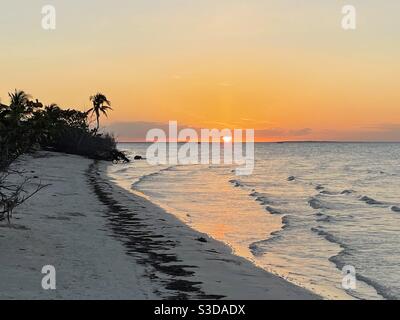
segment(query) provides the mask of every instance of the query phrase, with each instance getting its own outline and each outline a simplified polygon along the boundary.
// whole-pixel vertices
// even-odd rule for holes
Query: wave
[[[344,195],[349,196],[357,192],[351,189],[346,189],[340,192],[336,192],[324,189],[326,188],[321,185],[317,185],[315,189],[320,191],[318,195],[311,197],[308,203],[312,208],[317,210],[324,209],[340,209],[342,203],[331,203],[322,200],[317,197],[319,196],[335,196]],[[358,196],[357,199],[369,205],[376,206],[388,207],[392,206],[391,209],[394,212],[400,212],[400,207],[388,202],[380,201],[368,196],[364,195],[365,196]]]
[[[290,227],[290,216],[288,215],[283,217],[282,218],[282,225],[281,230],[276,231],[271,233],[269,238],[251,243],[249,246],[249,248],[252,254],[257,257],[263,255],[267,250],[267,248],[263,248],[263,246],[267,245],[274,242],[279,241],[282,237],[282,232],[286,229]]]
[[[270,214],[275,215],[279,215],[284,214],[281,211],[273,207],[269,206],[268,206],[265,208]]]
[[[344,195],[349,195],[355,193],[355,191],[354,190],[346,189],[342,191],[341,194]]]
[[[273,204],[273,201],[272,201],[267,197],[264,195],[260,194],[256,192],[254,192],[249,195],[255,198],[255,201],[260,202],[260,205],[266,206],[267,205]]]
[[[148,179],[161,174],[166,171],[168,171],[176,167],[176,164],[175,166],[171,166],[166,168],[160,169],[159,171],[153,172],[149,174],[144,175],[139,178],[134,182],[132,183],[131,187],[133,188],[135,187],[142,182],[147,180]]]
[[[396,206],[392,206],[391,209],[394,213],[395,212],[400,213],[400,207]]]
[[[323,227],[319,226],[311,228],[311,232],[312,231],[323,237],[328,241],[335,244],[339,245],[342,250],[336,255],[329,258],[328,260],[333,263],[334,263],[338,270],[342,270],[346,265],[350,264],[345,261],[347,258],[352,256],[351,249],[348,245],[345,244],[332,234],[322,229]],[[376,290],[377,293],[386,299],[399,299],[390,293],[390,289],[367,277],[362,275],[357,272],[356,279],[365,283]],[[357,298],[359,298],[356,293],[350,290],[346,290],[347,293]]]
[[[319,191],[320,194],[325,195],[349,195],[355,193],[355,191],[350,189],[346,189],[340,192],[336,191],[327,190],[326,187],[320,184],[317,184],[315,188],[316,191]]]
[[[253,189],[249,196],[253,197],[256,201],[260,203],[260,205],[265,206],[265,210],[271,214],[274,215],[279,215],[283,214],[280,210],[270,205],[274,203],[266,196],[267,195],[258,192]],[[235,179],[228,181],[232,184],[237,188],[242,188],[247,187],[242,181]]]
[[[252,243],[248,246],[251,253],[255,256],[260,256],[264,254],[266,250],[262,246],[277,241],[282,238],[282,231],[288,228],[289,224],[289,216],[282,216],[282,224],[281,229],[271,233],[269,238],[258,241]],[[258,192],[254,189],[252,189],[252,192],[248,195],[253,198],[263,206],[264,206],[266,211],[273,215],[281,215],[283,214],[280,210],[270,205],[274,203],[263,193]],[[230,180],[230,183],[234,184],[236,188],[237,187],[242,187],[246,186],[240,181],[236,180]]]
[[[320,209],[331,209],[331,205],[330,207],[326,202],[319,199],[315,197],[311,197],[308,203],[312,208],[317,210]]]
[[[308,201],[309,206],[314,209],[317,210],[347,210],[353,206],[355,204],[351,204],[346,202],[339,201],[335,201],[337,197],[329,197],[333,195],[338,196],[338,194],[322,194],[320,193],[318,194],[310,197]]]
[[[335,219],[333,217],[319,212],[319,213],[316,214],[317,219],[315,220],[318,222],[325,222],[329,223],[335,221]]]
[[[357,272],[356,277],[357,281],[361,281],[373,288],[374,288],[378,295],[382,296],[384,299],[391,300],[398,300],[398,296],[392,294],[390,288],[387,287],[372,279]],[[348,263],[345,262],[346,257],[351,257],[349,250],[345,249],[337,255],[330,258],[329,261],[335,264],[336,267],[341,271]],[[349,294],[357,298],[359,298],[355,292],[346,290]]]
[[[366,196],[362,196],[360,199],[360,201],[362,201],[370,205],[387,205],[387,203],[379,201],[376,200],[370,197]]]
[[[286,215],[282,217],[281,222],[282,224],[281,229],[271,233],[269,238],[252,243],[248,246],[250,250],[254,256],[260,256],[264,254],[266,250],[262,246],[277,241],[282,238],[282,232],[289,227],[289,222],[290,216]],[[254,189],[252,189],[252,192],[248,195],[252,197],[263,206],[264,206],[266,211],[273,215],[284,215],[280,210],[270,205],[274,203],[267,196],[266,194],[258,192]],[[237,180],[231,180],[230,183],[237,183]]]
[[[272,236],[268,239],[258,241],[250,244],[249,247],[250,252],[254,255],[252,256],[258,257],[262,256],[266,251],[266,249],[262,246],[278,240],[282,237],[276,233],[278,233],[279,232],[274,232],[269,235]]]
[[[390,288],[389,288],[378,283],[378,282],[371,279],[367,277],[360,274],[357,274],[356,277],[358,280],[362,281],[375,289],[379,295],[388,300],[398,300],[398,296],[392,294]]]
[[[338,192],[330,191],[326,190],[322,190],[320,193],[320,194],[327,195],[337,195],[340,193]]]
[[[350,189],[346,189],[340,192],[328,190],[327,191],[326,187],[321,184],[317,184],[315,187],[315,190],[319,192],[320,194],[327,195],[349,195],[355,193],[355,191]]]
[[[343,249],[345,249],[349,248],[336,237],[330,233],[324,230],[322,226],[317,226],[319,227],[312,227],[311,230],[312,231],[323,237],[330,242],[337,244]]]

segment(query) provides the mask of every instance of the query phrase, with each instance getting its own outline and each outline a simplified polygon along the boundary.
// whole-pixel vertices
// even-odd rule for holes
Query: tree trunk
[[[97,123],[96,132],[97,133],[99,129],[99,117],[96,118]]]

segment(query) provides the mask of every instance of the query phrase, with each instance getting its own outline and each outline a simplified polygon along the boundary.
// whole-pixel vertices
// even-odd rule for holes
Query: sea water
[[[400,299],[400,143],[257,143],[255,147],[255,168],[253,174],[248,176],[236,176],[233,165],[201,165],[149,166],[145,160],[110,166],[109,175],[120,185],[133,192],[139,192],[195,229],[229,245],[235,254],[244,257],[260,267],[329,299]],[[355,289],[343,288],[343,266],[355,267],[357,281]],[[132,157],[136,155],[145,156],[148,145],[132,143],[118,145]]]

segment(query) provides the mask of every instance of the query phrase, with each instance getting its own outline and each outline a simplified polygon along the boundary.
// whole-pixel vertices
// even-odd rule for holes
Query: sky
[[[400,2],[396,0],[324,0],[85,0],[0,0],[0,98],[3,103],[7,102],[7,92],[16,88],[25,90],[45,103],[57,103],[61,106],[87,110],[90,106],[89,96],[99,91],[107,95],[115,110],[101,123],[122,141],[142,141],[147,130],[156,127],[164,127],[169,120],[176,120],[182,126],[200,128],[255,128],[257,141],[308,140],[378,141],[400,141],[400,43],[398,39],[400,31]],[[41,6],[51,4],[57,9],[57,30],[47,31],[41,27]],[[357,29],[344,31],[341,26],[342,7],[347,4],[355,6],[357,13]]]

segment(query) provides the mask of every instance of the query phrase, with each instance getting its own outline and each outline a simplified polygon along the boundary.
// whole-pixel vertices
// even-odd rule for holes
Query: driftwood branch
[[[10,222],[14,209],[25,202],[31,198],[43,189],[49,186],[49,184],[43,184],[40,181],[34,190],[26,190],[26,185],[32,181],[32,178],[24,178],[21,182],[15,183],[8,183],[7,181],[11,174],[15,174],[19,176],[23,175],[22,171],[12,169],[8,169],[0,174],[0,221],[7,219],[8,222]]]

